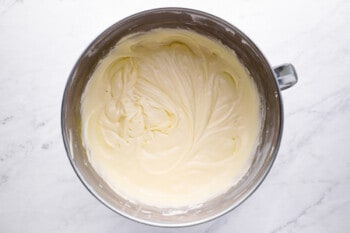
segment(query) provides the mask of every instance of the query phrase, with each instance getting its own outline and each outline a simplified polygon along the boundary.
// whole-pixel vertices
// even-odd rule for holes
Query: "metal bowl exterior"
[[[278,85],[271,67],[262,53],[251,40],[238,29],[227,22],[212,15],[195,10],[182,8],[159,8],[138,13],[124,19],[108,28],[91,43],[78,60],[73,69],[67,82],[62,101],[61,122],[63,139],[67,154],[73,168],[81,181],[90,192],[94,196],[105,205],[114,211],[133,220],[147,224],[158,226],[173,227],[187,226],[206,222],[222,215],[234,209],[250,196],[260,185],[268,173],[276,157],[282,136],[283,116],[283,109],[281,96]],[[244,178],[227,192],[199,206],[180,209],[162,209],[132,202],[125,199],[112,191],[108,186],[98,175],[90,165],[80,135],[81,130],[80,105],[81,96],[88,81],[97,64],[121,38],[128,34],[162,27],[189,29],[219,40],[224,44],[233,49],[251,74],[258,88],[261,100],[262,126],[259,145],[256,152],[251,166]]]

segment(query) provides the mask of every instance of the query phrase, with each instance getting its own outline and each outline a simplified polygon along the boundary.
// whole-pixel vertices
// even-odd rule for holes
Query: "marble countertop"
[[[97,1],[32,1],[2,0],[0,6],[0,128],[0,232],[8,233],[21,232],[83,232],[87,233],[100,232],[192,232],[252,232],[267,233],[300,232],[349,232],[350,226],[350,51],[350,1],[344,0],[323,1],[299,0],[285,2],[269,0],[259,1],[153,1]],[[289,62],[295,65],[299,76],[298,85],[283,92],[285,115],[284,134],[278,157],[266,180],[252,196],[234,211],[216,220],[196,226],[178,229],[158,228],[137,223],[120,216],[105,207],[88,192],[76,176],[66,156],[61,136],[60,123],[60,108],[64,87],[71,69],[82,52],[93,39],[106,28],[124,17],[142,10],[165,6],[177,6],[193,8],[214,14],[232,23],[248,35],[260,48],[273,65]]]

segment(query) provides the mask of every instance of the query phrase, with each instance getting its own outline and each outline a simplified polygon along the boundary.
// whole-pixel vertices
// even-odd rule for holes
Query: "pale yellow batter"
[[[160,207],[179,207],[201,203],[226,191],[241,179],[250,166],[251,158],[257,146],[260,127],[259,97],[254,83],[245,68],[238,60],[234,52],[217,41],[187,30],[179,29],[159,29],[124,37],[107,56],[101,60],[85,89],[82,99],[82,140],[88,152],[89,161],[96,171],[114,191],[128,199]]]

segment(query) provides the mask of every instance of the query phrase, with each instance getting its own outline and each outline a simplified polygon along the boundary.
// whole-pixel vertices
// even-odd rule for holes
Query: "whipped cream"
[[[82,140],[87,151],[89,161],[96,171],[114,191],[128,199],[145,204],[161,207],[180,207],[202,203],[228,190],[242,178],[248,169],[257,146],[260,129],[260,101],[257,89],[247,70],[239,60],[234,52],[220,42],[189,30],[164,28],[130,35],[121,39],[105,58],[100,61],[85,89],[81,100]]]

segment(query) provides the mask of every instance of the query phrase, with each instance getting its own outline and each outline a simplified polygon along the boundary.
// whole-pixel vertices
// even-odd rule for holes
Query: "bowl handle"
[[[277,66],[273,67],[273,70],[280,89],[280,90],[284,90],[289,88],[296,84],[298,80],[298,77],[296,72],[295,69],[292,64],[284,64]]]

